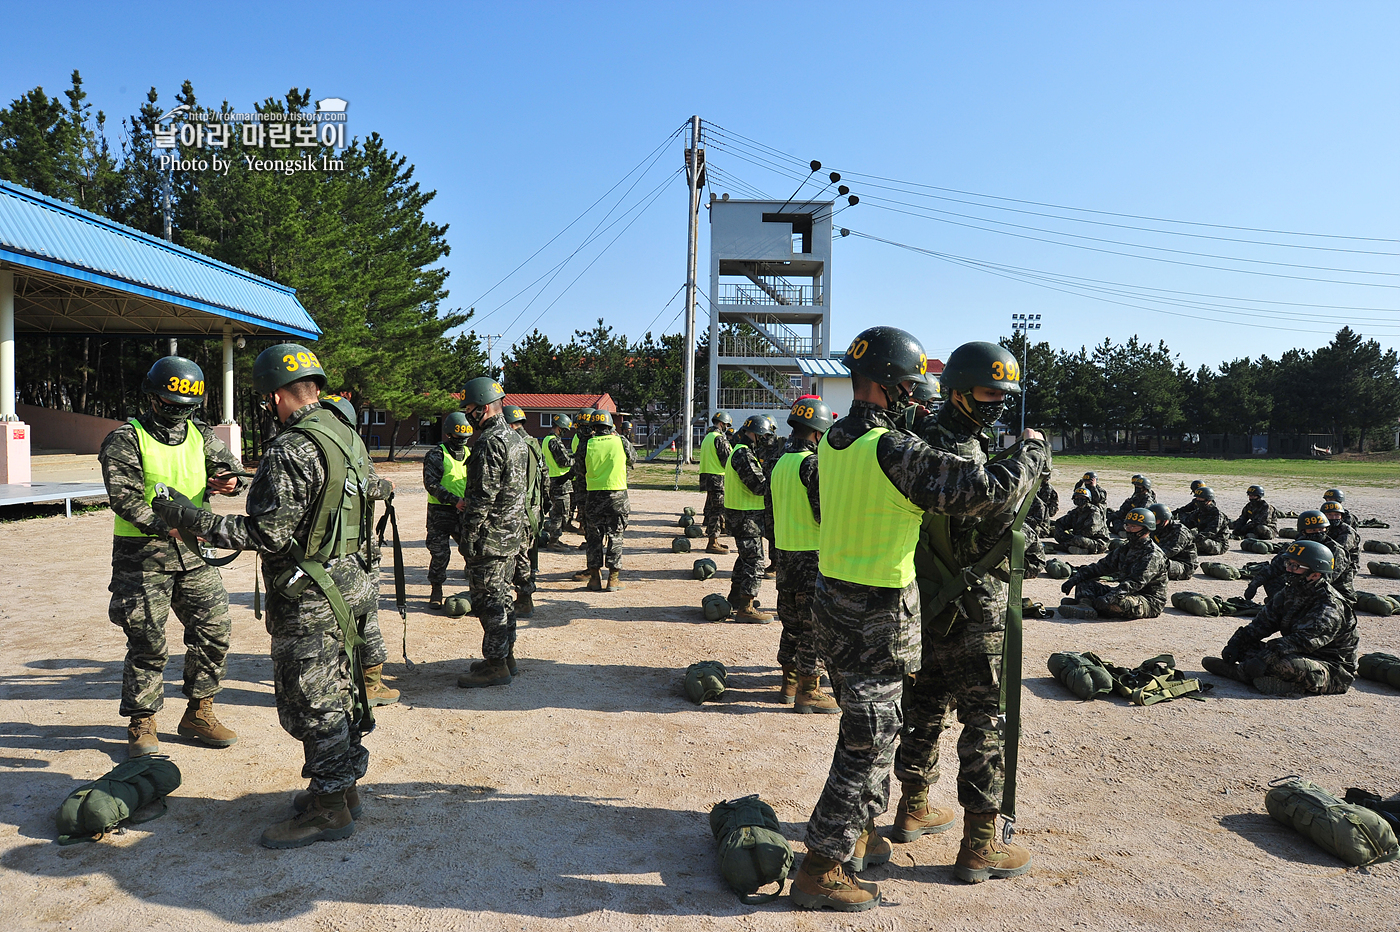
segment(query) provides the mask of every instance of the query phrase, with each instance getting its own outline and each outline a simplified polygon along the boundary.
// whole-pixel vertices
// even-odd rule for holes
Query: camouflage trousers
[[[1241,670],[1249,681],[1265,676],[1271,676],[1296,685],[1301,692],[1312,694],[1333,694],[1346,692],[1349,684],[1333,677],[1331,669],[1324,663],[1302,654],[1280,652],[1263,644],[1245,651],[1241,663]]]
[[[813,601],[813,621],[819,653],[827,668],[842,712],[837,742],[826,783],[807,825],[806,842],[808,849],[843,862],[851,858],[856,840],[867,824],[888,809],[891,768],[903,721],[901,700],[905,676],[919,669],[920,654],[917,586],[912,582],[905,590],[857,585],[819,575]]]
[[[184,628],[185,651],[183,694],[190,699],[210,698],[220,691],[230,643],[231,622],[227,595],[218,569],[205,564],[193,570],[172,572],[129,570],[114,570],[110,586],[109,619],[126,633],[127,647],[123,668],[120,714],[125,717],[159,712],[163,706],[163,674],[168,658],[166,627],[168,615],[172,609]]]
[[[586,510],[585,505],[587,496],[586,483],[583,479],[572,479],[571,483],[572,489],[572,509],[577,518],[577,524],[581,527],[586,523]]]
[[[1156,617],[1160,614],[1160,609],[1155,610],[1147,598],[1139,595],[1117,592],[1113,585],[1096,580],[1087,580],[1077,583],[1076,598],[1093,600],[1095,609],[1102,614],[1128,619],[1138,619]]]
[[[764,570],[763,561],[763,512],[725,509],[724,521],[736,543],[736,558],[731,575],[731,587],[728,599],[732,604],[756,597],[759,591]]]
[[[782,628],[776,662],[782,667],[793,666],[801,676],[811,676],[820,673],[812,617],[812,604],[818,571],[819,551],[783,551],[775,548],[772,552],[777,570],[777,612]]]
[[[1082,550],[1086,553],[1103,553],[1108,551],[1107,543],[1096,539],[1072,534],[1057,527],[1052,533],[1054,540],[1063,547],[1075,547]]]
[[[589,569],[620,569],[622,560],[622,548],[630,514],[628,492],[622,491],[589,491],[585,509],[586,514],[585,533],[585,555]]]
[[[1199,555],[1207,556],[1212,555],[1220,555],[1226,553],[1229,549],[1229,543],[1225,540],[1217,540],[1210,538],[1201,537],[1197,539],[1197,551]]]
[[[428,577],[430,583],[440,585],[445,582],[450,563],[452,551],[452,542],[461,543],[461,523],[460,514],[454,507],[429,504],[427,508],[426,527],[426,546],[430,554]]]
[[[939,781],[939,739],[954,709],[962,727],[957,743],[959,765],[957,783],[959,805],[974,813],[999,812],[1004,778],[1003,739],[999,726],[1001,661],[1005,632],[963,622],[944,637],[925,631],[923,646],[923,664],[917,675],[906,680],[903,696],[904,723],[893,771],[900,782],[922,788]]]
[[[1039,535],[1036,531],[1032,530],[1028,533],[1023,563],[1026,579],[1038,578],[1045,570],[1046,564],[1046,554]]]
[[[549,489],[550,510],[545,527],[544,538],[547,543],[557,540],[562,536],[563,528],[571,516],[573,495],[572,484],[568,476],[564,475],[550,480]]]
[[[1242,531],[1235,532],[1246,538],[1250,538],[1260,540],[1270,540],[1275,539],[1278,535],[1275,529],[1265,524],[1252,524],[1244,527]]]
[[[511,587],[511,578],[514,572],[516,557],[483,557],[468,565],[473,613],[478,615],[483,629],[482,655],[485,660],[504,662],[516,639],[516,618]]]
[[[706,493],[702,524],[707,537],[715,537],[725,532],[724,485],[724,475],[709,474],[700,476],[700,489]]]
[[[302,775],[310,780],[310,789],[319,795],[344,790],[367,773],[368,753],[361,743],[367,722],[354,720],[354,675],[341,630],[328,601],[314,585],[296,599],[288,599],[269,589],[265,624],[271,637],[274,687],[279,723],[289,735],[303,744],[304,756]],[[353,556],[334,563],[330,572],[358,625],[364,626],[378,599],[377,588]]]
[[[533,539],[527,541],[515,558],[512,576],[512,581],[517,599],[533,593],[537,590],[534,575],[537,557]]]
[[[376,546],[371,542],[373,555],[367,573],[371,586],[375,594],[373,605],[360,619],[360,635],[366,643],[361,647],[361,663],[363,667],[373,667],[384,663],[387,659],[387,652],[378,620],[378,591],[381,577],[380,566],[380,555]]]
[[[1185,580],[1191,578],[1197,567],[1193,564],[1172,560],[1167,560],[1166,565],[1169,579],[1175,581]]]

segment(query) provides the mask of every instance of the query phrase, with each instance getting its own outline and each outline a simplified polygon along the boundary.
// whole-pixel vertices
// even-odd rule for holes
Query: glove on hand
[[[157,488],[156,494],[151,503],[151,507],[158,517],[170,528],[184,530],[192,530],[197,535],[209,533],[213,529],[216,519],[212,513],[200,508],[180,492],[162,486]]]
[[[1071,593],[1078,581],[1077,576],[1072,575],[1064,581],[1061,586],[1061,592],[1067,595]]]
[[[1259,586],[1257,583],[1251,582],[1244,591],[1244,598],[1248,601],[1253,601],[1254,597],[1258,590]]]

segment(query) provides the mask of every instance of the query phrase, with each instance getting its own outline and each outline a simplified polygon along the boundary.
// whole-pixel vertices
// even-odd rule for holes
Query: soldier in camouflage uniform
[[[1191,530],[1172,518],[1171,512],[1164,504],[1154,503],[1149,509],[1156,519],[1156,527],[1150,536],[1162,551],[1166,561],[1168,580],[1187,580],[1195,573],[1198,563],[1195,535]]]
[[[706,552],[717,554],[729,553],[729,546],[719,541],[719,535],[725,531],[724,520],[724,471],[732,450],[731,440],[732,418],[726,412],[720,411],[712,417],[712,429],[702,438],[700,457],[700,489],[707,494],[703,511],[703,526],[708,539]]]
[[[1332,488],[1325,491],[1324,496],[1324,502],[1334,502],[1341,508],[1342,519],[1345,524],[1354,529],[1358,527],[1359,523],[1355,515],[1345,508],[1345,494],[1342,489]]]
[[[736,621],[754,623],[771,623],[772,614],[759,610],[756,601],[763,575],[763,544],[765,529],[765,497],[768,490],[768,481],[758,453],[776,431],[776,425],[767,416],[755,415],[748,418],[736,433],[734,445],[725,467],[725,525],[735,540],[736,558],[731,575],[731,585],[728,600],[734,608]]]
[[[1265,491],[1261,486],[1252,485],[1247,489],[1248,502],[1244,507],[1239,518],[1232,524],[1231,531],[1235,538],[1250,538],[1262,540],[1269,540],[1277,537],[1277,512],[1265,499]]]
[[[1105,489],[1098,484],[1097,475],[1093,470],[1084,473],[1081,479],[1075,486],[1076,490],[1082,488],[1087,490],[1092,504],[1103,506],[1107,506],[1108,495]]]
[[[1327,536],[1341,545],[1346,552],[1353,567],[1359,567],[1362,538],[1358,531],[1346,521],[1347,512],[1338,501],[1325,501],[1321,509],[1329,521]]]
[[[1297,520],[1297,539],[1314,541],[1323,544],[1332,555],[1332,567],[1329,577],[1331,584],[1348,603],[1354,603],[1356,598],[1354,583],[1356,567],[1344,545],[1329,535],[1331,529],[1323,512],[1315,510],[1302,511]],[[1253,599],[1259,588],[1263,588],[1267,597],[1271,598],[1282,590],[1289,577],[1287,565],[1291,557],[1286,549],[1274,555],[1261,570],[1253,575],[1244,593],[1246,599]]]
[[[1133,494],[1121,504],[1120,508],[1112,516],[1110,523],[1110,529],[1116,533],[1122,532],[1125,515],[1133,508],[1147,508],[1157,501],[1149,479],[1139,474],[1132,476]]]
[[[1225,554],[1229,547],[1228,539],[1230,526],[1228,519],[1218,510],[1213,491],[1209,486],[1201,486],[1194,493],[1196,508],[1194,512],[1181,518],[1181,523],[1195,533],[1198,553],[1200,556]]]
[[[98,454],[114,519],[109,619],[126,633],[127,646],[122,679],[120,714],[128,719],[128,754],[134,758],[159,751],[155,717],[163,705],[163,672],[168,659],[165,624],[172,608],[185,630],[184,693],[189,701],[177,733],[214,748],[235,744],[238,735],[220,723],[211,706],[226,670],[231,628],[227,594],[218,570],[206,564],[150,507],[156,481],[165,482],[200,503],[209,494],[238,494],[247,482],[220,474],[243,472],[241,462],[207,426],[193,418],[205,400],[204,374],[194,362],[174,355],[159,359],[147,373],[143,388],[150,403],[143,414],[108,434]]]
[[[430,555],[428,578],[431,588],[429,606],[440,609],[443,605],[443,589],[450,563],[451,543],[456,542],[460,546],[460,514],[468,459],[470,452],[468,445],[473,430],[461,412],[453,412],[443,419],[441,444],[429,450],[425,455],[423,465],[423,484],[428,494],[426,522],[426,547]]]
[[[473,454],[468,462],[468,477],[461,510],[460,551],[466,560],[471,581],[471,602],[483,626],[482,659],[457,679],[459,688],[509,686],[517,669],[514,650],[517,617],[511,587],[516,561],[528,534],[527,491],[531,471],[535,469],[526,443],[506,423],[502,411],[503,388],[488,376],[471,379],[464,388],[464,412],[474,428]]]
[[[573,461],[570,450],[563,437],[564,431],[573,429],[573,421],[565,415],[555,415],[552,419],[551,434],[545,438],[542,448],[549,478],[549,515],[545,530],[545,546],[552,550],[566,550],[562,542],[562,533],[572,509],[573,488],[570,474]]]
[[[570,452],[576,460],[579,455],[579,448],[589,435],[592,419],[596,411],[595,407],[581,408],[574,419],[574,435],[570,444]],[[572,489],[573,493],[572,503],[577,517],[577,526],[565,528],[581,534],[585,534],[584,527],[586,518],[584,505],[586,501],[586,483],[575,476]],[[586,570],[581,574],[576,575],[575,579],[580,581],[587,576]]]
[[[314,353],[296,344],[280,344],[263,351],[254,363],[253,385],[282,426],[268,448],[249,489],[246,516],[217,516],[155,501],[168,523],[181,523],[218,547],[259,551],[262,555],[262,574],[267,586],[266,624],[270,637],[275,695],[280,725],[303,745],[309,788],[293,801],[300,814],[265,830],[260,843],[273,848],[297,847],[351,836],[360,805],[356,781],[365,775],[369,758],[360,738],[373,727],[373,717],[357,698],[357,652],[350,637],[378,605],[378,586],[370,580],[360,543],[368,533],[367,462],[358,460],[351,429],[318,402],[327,378]],[[321,538],[320,508],[336,509],[342,517],[328,537]],[[343,481],[330,480],[333,470],[345,474]],[[322,449],[334,450],[334,463]]]
[[[1133,508],[1125,515],[1124,530],[1128,542],[1109,553],[1101,560],[1077,569],[1061,586],[1066,595],[1075,589],[1075,598],[1060,606],[1061,615],[1068,618],[1085,618],[1112,617],[1128,619],[1153,618],[1161,614],[1167,601],[1167,570],[1165,557],[1150,535],[1156,528],[1155,516],[1145,508]],[[1115,585],[1102,581],[1101,577],[1111,577]]]
[[[1194,516],[1196,512],[1198,504],[1195,496],[1196,491],[1205,485],[1204,481],[1200,479],[1191,481],[1190,490],[1192,497],[1188,503],[1179,508],[1172,511],[1172,516],[1178,521],[1186,522]],[[1191,525],[1187,523],[1188,528]]]
[[[1024,572],[1027,579],[1037,578],[1044,570],[1046,565],[1045,552],[1041,538],[1052,536],[1053,516],[1059,512],[1059,497],[1048,476],[1043,478],[1025,521],[1026,535],[1026,549],[1024,559]]]
[[[1001,681],[1000,663],[1004,644],[1009,556],[940,611],[932,604],[943,584],[973,566],[1010,531],[1020,500],[1012,499],[1002,510],[979,516],[924,514],[914,559],[922,611],[922,669],[906,678],[903,695],[904,726],[893,768],[902,790],[890,839],[909,843],[924,834],[943,832],[954,824],[956,811],[930,804],[929,789],[939,778],[939,738],[955,714],[962,727],[958,740],[957,792],[968,832],[954,868],[958,877],[971,881],[1016,876],[1030,869],[1030,852],[1018,845],[998,845],[978,853],[970,835],[981,825],[992,824],[1000,811],[1004,777],[1003,741],[999,728]],[[946,401],[935,416],[919,422],[915,428],[931,448],[985,468],[991,443],[989,431],[1004,412],[1008,394],[1021,394],[1017,360],[1006,348],[988,342],[972,342],[954,349],[939,379]]]
[[[636,451],[628,440],[616,434],[612,413],[599,410],[593,415],[589,435],[580,446],[573,465],[575,475],[582,478],[586,484],[585,521],[587,568],[587,588],[594,591],[614,591],[623,588],[620,576],[623,541],[630,514],[630,501],[627,489],[626,471],[636,466]],[[603,579],[603,569],[607,568],[607,580]]]
[[[1074,491],[1072,499],[1074,506],[1072,510],[1054,522],[1051,533],[1058,544],[1066,549],[1066,553],[1078,555],[1102,553],[1107,552],[1110,536],[1103,507],[1092,502],[1090,489],[1078,485]]]
[[[896,741],[902,725],[901,699],[905,677],[920,670],[919,590],[914,577],[914,549],[923,510],[974,518],[999,513],[1032,492],[1049,460],[1048,446],[1038,432],[1026,431],[1019,452],[995,464],[984,465],[936,450],[902,429],[913,386],[926,380],[926,358],[915,337],[894,327],[868,328],[855,339],[841,362],[852,372],[854,399],[850,413],[832,426],[820,443],[821,556],[813,607],[813,621],[819,652],[836,687],[842,716],[830,773],[806,829],[807,854],[794,880],[791,897],[798,907],[857,911],[880,905],[879,888],[850,874],[889,860],[892,848],[875,830],[874,819],[885,811]],[[994,819],[978,816],[968,832],[989,871],[1005,859],[1006,849],[996,844]]]
[[[533,613],[533,594],[536,590],[534,574],[538,559],[537,540],[544,523],[544,495],[549,480],[543,453],[538,442],[524,430],[526,415],[520,407],[512,405],[502,409],[506,422],[524,441],[530,453],[530,470],[526,493],[526,513],[527,519],[526,536],[516,560],[512,579],[516,594],[515,609],[517,618],[530,618]]]
[[[1350,606],[1327,581],[1332,569],[1332,553],[1318,541],[1294,540],[1281,555],[1287,557],[1286,585],[1269,599],[1250,623],[1236,630],[1219,657],[1204,657],[1201,663],[1209,672],[1247,683],[1263,694],[1280,695],[1300,692],[1310,694],[1344,694],[1356,676],[1358,640],[1356,618]],[[1277,631],[1281,637],[1264,640]]]

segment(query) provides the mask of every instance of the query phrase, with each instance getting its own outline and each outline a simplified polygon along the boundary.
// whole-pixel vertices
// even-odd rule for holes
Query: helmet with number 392
[[[272,346],[262,351],[254,362],[252,382],[254,390],[260,395],[267,395],[293,382],[308,378],[315,379],[319,388],[324,389],[328,380],[315,353],[300,344],[284,343]]]
[[[798,401],[793,407],[787,419],[787,425],[794,427],[805,427],[818,432],[826,432],[834,422],[831,408],[819,398],[805,398]]]
[[[1004,347],[990,342],[976,341],[963,344],[953,351],[939,377],[941,387],[945,393],[955,391],[970,393],[977,387],[999,390],[1014,394],[1022,393],[1020,366],[1014,355]]]
[[[146,375],[143,385],[143,392],[169,404],[184,406],[199,406],[205,401],[205,381],[202,369],[190,359],[178,356],[166,356],[156,361]]]

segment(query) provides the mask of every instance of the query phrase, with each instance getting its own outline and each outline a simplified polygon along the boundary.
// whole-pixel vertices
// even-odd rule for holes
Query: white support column
[[[31,481],[30,451],[31,446],[30,427],[17,419],[15,401],[16,376],[15,363],[14,277],[13,270],[0,270],[0,484],[26,483]]]
[[[234,341],[231,324],[225,324],[223,334],[222,373],[223,377],[222,405],[223,403],[222,422],[214,428],[214,434],[225,443],[233,453],[241,459],[241,429],[234,419],[234,368],[233,361]]]

